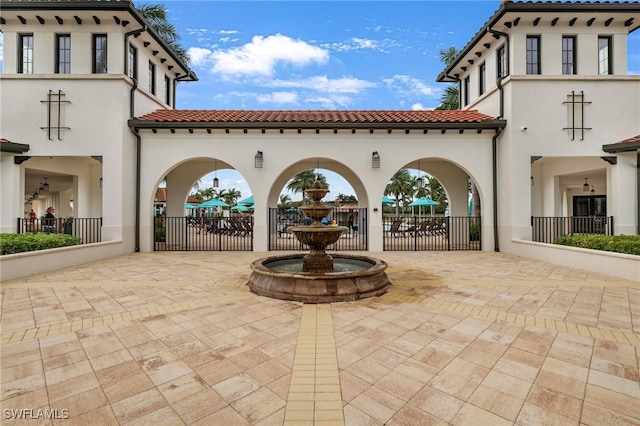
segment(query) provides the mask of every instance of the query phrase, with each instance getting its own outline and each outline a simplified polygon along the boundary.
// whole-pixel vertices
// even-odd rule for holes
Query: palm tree
[[[440,110],[456,110],[460,108],[459,97],[459,91],[458,87],[454,85],[451,85],[446,88],[444,93],[440,99],[441,104],[435,109]],[[453,45],[449,47],[441,50],[439,56],[445,67],[449,66],[457,56],[459,52]]]
[[[281,194],[279,198],[279,207],[284,208],[288,207],[291,203],[292,201],[288,194]]]
[[[311,188],[316,180],[320,181],[321,187],[324,188],[328,188],[328,184],[325,176],[318,172],[317,175],[313,169],[310,169],[297,174],[291,179],[287,185],[287,189],[295,193],[303,193],[303,199],[305,198],[304,191]]]
[[[223,200],[225,202],[230,205],[234,205],[236,204],[238,199],[242,196],[242,193],[238,190],[234,188],[230,188],[226,190],[224,189],[220,190],[218,194],[218,198]]]
[[[393,176],[385,188],[384,195],[394,195],[395,199],[395,211],[396,216],[399,216],[399,204],[400,200],[403,200],[403,207],[408,196],[413,195],[414,191],[415,180],[411,176],[408,170],[403,168],[397,171]]]
[[[179,44],[180,37],[181,38],[175,26],[169,22],[166,6],[159,4],[146,4],[137,8],[138,10],[154,29],[158,34],[174,51],[181,60],[188,66],[190,59],[188,52]]]

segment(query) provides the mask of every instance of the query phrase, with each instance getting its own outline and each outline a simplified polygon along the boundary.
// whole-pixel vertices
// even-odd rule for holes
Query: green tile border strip
[[[432,309],[496,320],[500,320],[527,327],[542,328],[596,339],[600,339],[640,347],[640,335],[628,330],[621,331],[582,325],[570,322],[515,313],[468,304],[449,302],[422,296],[412,296],[396,292],[393,287],[380,298],[405,303],[415,303],[424,305]],[[395,284],[399,286],[415,284],[413,280],[402,283],[399,279]]]
[[[332,316],[330,304],[304,304],[302,311],[299,333],[294,358],[292,373],[285,411],[284,426],[312,425],[318,423],[329,425],[344,425],[344,414]]]

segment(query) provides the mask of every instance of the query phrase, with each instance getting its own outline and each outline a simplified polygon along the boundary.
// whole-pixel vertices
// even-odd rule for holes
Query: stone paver
[[[0,318],[1,380],[0,406],[3,424],[119,424],[286,425],[537,424],[640,424],[640,284],[500,253],[476,252],[370,253],[388,262],[392,287],[384,296],[352,302],[318,305],[276,300],[252,295],[246,286],[250,263],[264,253],[175,253],[139,253],[3,283]]]

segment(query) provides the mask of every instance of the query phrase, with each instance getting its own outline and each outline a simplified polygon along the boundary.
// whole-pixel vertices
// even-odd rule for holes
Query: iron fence
[[[61,233],[71,235],[80,238],[82,244],[101,242],[102,218],[57,218],[53,219],[45,218],[30,219],[18,218],[17,223],[17,233],[36,233],[40,232],[51,233]]]
[[[325,251],[368,251],[368,217],[366,208],[336,208],[327,216],[326,223],[331,224],[334,220],[336,225],[350,228],[335,243],[327,247]],[[311,224],[311,220],[303,215],[296,207],[289,208],[269,208],[269,236],[268,244],[269,250],[276,251],[282,250],[293,251],[308,251],[309,248],[300,243],[288,229],[291,226],[298,226]]]
[[[532,241],[553,244],[558,237],[577,234],[590,234],[613,235],[614,225],[613,216],[581,216],[559,217],[535,217],[531,216],[532,236]]]
[[[230,218],[208,216],[198,217],[191,216],[187,217],[173,217],[155,216],[154,221],[154,251],[253,251],[253,218],[236,217]]]
[[[383,219],[384,234],[383,239],[383,250],[388,251],[442,251],[465,250],[481,250],[481,217],[443,217],[421,216],[401,216],[399,217],[387,217]]]

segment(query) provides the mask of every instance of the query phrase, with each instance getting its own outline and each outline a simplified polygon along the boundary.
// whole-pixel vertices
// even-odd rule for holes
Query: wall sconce
[[[583,185],[583,192],[589,192],[590,188],[589,184],[588,183],[588,178],[583,178],[585,179],[585,183]]]
[[[530,179],[531,183],[532,188],[534,185],[534,178],[532,175]]]
[[[44,179],[45,181],[43,185],[44,192],[48,193],[49,191],[50,193],[50,188],[47,180],[49,179],[46,176]]]
[[[380,168],[380,156],[378,152],[376,151],[375,150],[372,154],[372,168]]]
[[[263,168],[263,152],[258,150],[254,158],[254,167],[257,168]]]
[[[103,177],[100,177],[99,181],[99,185],[101,189],[103,186]]]
[[[215,160],[215,166],[214,164],[215,172],[213,182],[212,184],[213,188],[218,188],[219,186],[219,180],[217,177],[217,160]]]
[[[595,195],[595,189],[593,184],[591,187],[590,193],[591,195]]]

